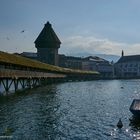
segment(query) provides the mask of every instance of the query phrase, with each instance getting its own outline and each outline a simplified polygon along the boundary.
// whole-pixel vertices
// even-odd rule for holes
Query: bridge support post
[[[23,89],[25,89],[25,79],[19,79],[19,81]]]
[[[36,85],[39,84],[39,80],[37,78],[33,78],[32,81],[32,86],[34,87],[38,86]]]
[[[13,80],[11,79],[5,78],[7,79],[1,79],[1,86],[2,84],[7,95],[8,93],[10,88],[13,82]],[[12,81],[9,81],[10,80]]]
[[[41,79],[39,78],[36,79],[36,83],[39,87],[41,84]]]
[[[8,92],[10,87],[9,86],[9,80],[7,78],[6,81],[4,85],[6,93]],[[4,83],[4,82],[3,81],[3,83]]]
[[[18,89],[18,82],[19,84],[18,79],[15,78],[13,81],[14,81],[14,83],[15,93]]]
[[[32,81],[32,87],[35,87],[36,85],[36,79],[33,78]]]
[[[31,78],[28,78],[27,81],[27,86],[30,90],[31,88]]]

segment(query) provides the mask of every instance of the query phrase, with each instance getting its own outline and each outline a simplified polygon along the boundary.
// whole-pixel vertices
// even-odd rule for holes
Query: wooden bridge
[[[99,78],[99,73],[94,71],[88,71],[76,70],[65,68],[63,68],[51,65],[34,60],[19,56],[20,55],[11,54],[3,52],[0,52],[0,93],[4,93],[8,94],[10,90],[16,91],[19,89],[31,88],[42,85],[43,84],[59,82],[70,81],[92,80]]]

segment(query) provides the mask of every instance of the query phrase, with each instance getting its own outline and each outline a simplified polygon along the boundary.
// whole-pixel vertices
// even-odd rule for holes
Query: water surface
[[[140,98],[140,80],[96,80],[98,81],[80,82],[70,82],[58,84],[50,85],[26,91],[26,93],[23,93],[17,96],[12,96],[4,100],[0,99],[0,136],[7,135],[12,136],[13,139],[17,139],[50,140],[88,140],[110,140],[114,139],[119,140],[131,140],[140,138],[140,123],[139,119],[135,119],[129,110],[129,108],[134,98]],[[124,126],[121,130],[116,127],[119,118],[121,118]]]

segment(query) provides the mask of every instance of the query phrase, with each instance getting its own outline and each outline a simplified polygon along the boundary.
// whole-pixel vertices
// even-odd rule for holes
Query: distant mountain
[[[112,55],[102,54],[96,54],[97,56],[102,58],[111,62],[111,61],[116,62],[119,60],[120,56],[116,55]]]
[[[74,54],[68,54],[69,56],[82,57],[93,56],[97,56],[102,58],[111,62],[111,61],[116,62],[117,62],[120,57],[121,56],[116,55],[108,54],[110,55],[106,54],[98,54],[84,53],[76,53],[78,54],[74,53],[76,54],[72,53]]]

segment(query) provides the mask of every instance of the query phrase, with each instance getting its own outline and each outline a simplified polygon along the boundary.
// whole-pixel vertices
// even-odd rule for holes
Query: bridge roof
[[[76,73],[91,74],[99,74],[98,72],[94,71],[90,71],[76,70],[65,68],[60,67],[51,65],[44,63],[43,63],[39,61],[34,60],[20,56],[19,55],[11,54],[4,52],[0,51],[0,63],[3,63],[16,65],[28,67],[32,68],[41,69],[52,71],[56,72],[67,73]]]

